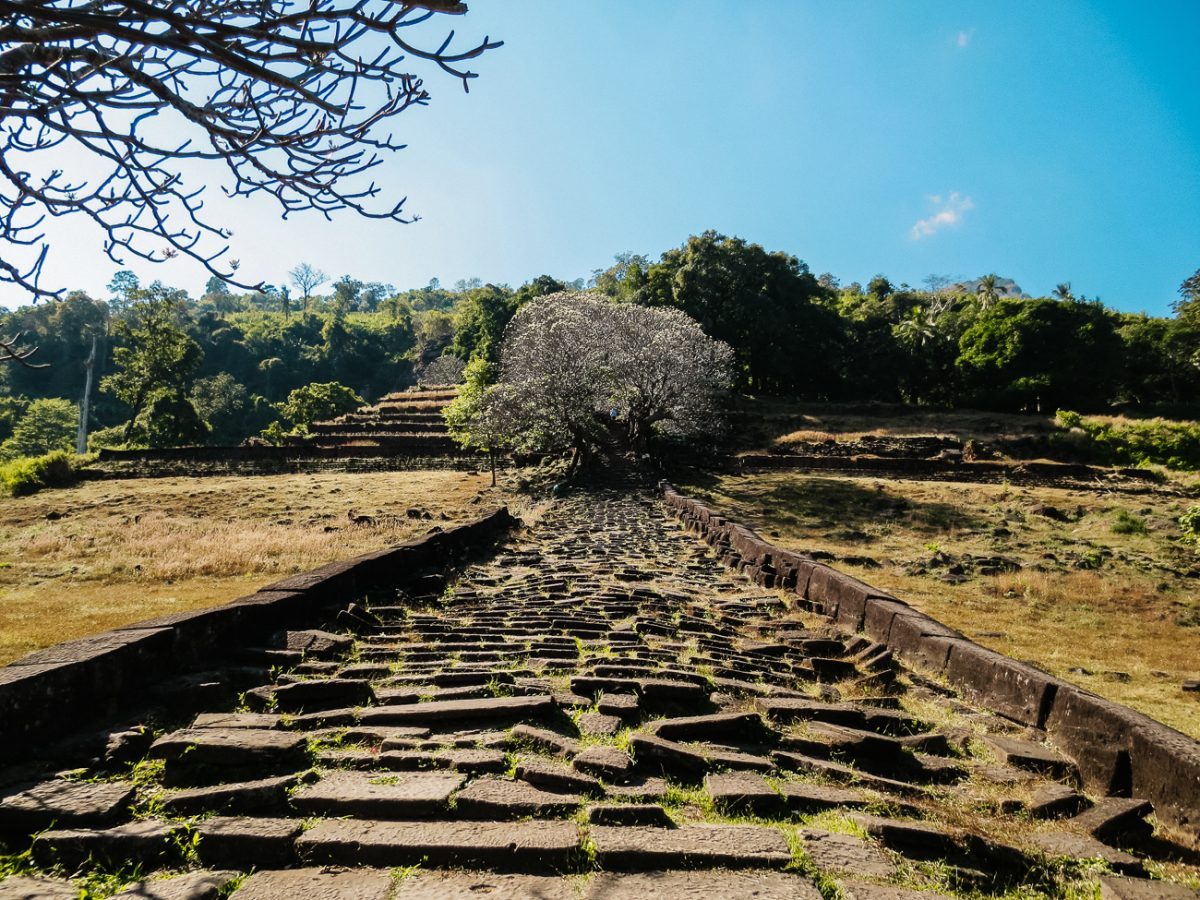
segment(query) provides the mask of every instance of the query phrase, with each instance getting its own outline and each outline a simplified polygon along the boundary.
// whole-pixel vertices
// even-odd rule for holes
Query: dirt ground
[[[888,591],[984,645],[1019,659],[1029,660],[1059,676],[1142,711],[1192,736],[1200,737],[1200,693],[1182,691],[1183,681],[1200,678],[1200,552],[1179,540],[1178,516],[1196,500],[1170,493],[1127,494],[1016,486],[812,476],[796,472],[696,478],[680,487],[790,549],[827,555],[831,564]]]
[[[159,615],[215,605],[252,592],[272,580],[419,536],[431,528],[468,520],[506,501],[489,488],[490,476],[448,471],[318,474],[96,481],[0,502],[0,665],[48,645]],[[348,511],[375,517],[375,525],[352,526]],[[425,511],[431,518],[408,518],[408,509]]]

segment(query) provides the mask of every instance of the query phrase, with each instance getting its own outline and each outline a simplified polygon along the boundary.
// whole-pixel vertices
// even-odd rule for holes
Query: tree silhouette
[[[205,215],[203,187],[185,183],[195,162],[223,163],[229,180],[222,189],[230,197],[272,196],[283,212],[352,210],[367,217],[407,222],[403,200],[375,203],[381,189],[367,177],[386,152],[400,149],[389,127],[394,117],[431,97],[412,64],[431,66],[460,79],[464,89],[475,75],[463,65],[500,44],[487,38],[463,51],[450,49],[455,33],[425,48],[409,40],[411,30],[439,13],[465,14],[466,4],[452,0],[217,0],[190,3],[135,0],[0,0],[0,243],[0,281],[19,285],[37,298],[62,293],[40,283],[48,246],[42,226],[48,219],[77,214],[101,229],[105,253],[121,266],[129,256],[151,261],[184,255],[238,288],[256,290],[260,284],[235,280],[238,260],[226,259],[231,232]],[[100,167],[98,176],[72,174],[55,167],[83,155]]]
[[[1070,282],[1058,283],[1052,293],[1055,298],[1061,301],[1066,301],[1074,299]]]

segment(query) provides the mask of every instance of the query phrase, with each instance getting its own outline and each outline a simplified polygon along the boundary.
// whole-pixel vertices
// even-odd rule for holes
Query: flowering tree
[[[696,322],[680,311],[615,304],[594,293],[563,292],[546,296],[522,308],[507,327],[502,347],[498,383],[485,390],[469,379],[460,404],[447,411],[452,430],[464,444],[489,447],[504,446],[523,451],[571,449],[576,461],[615,438],[627,449],[645,450],[653,432],[689,437],[710,432],[719,419],[720,401],[731,382],[732,350],[725,344],[707,337]]]

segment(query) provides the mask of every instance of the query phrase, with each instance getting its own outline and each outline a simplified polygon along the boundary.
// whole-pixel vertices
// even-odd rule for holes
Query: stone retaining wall
[[[490,547],[515,521],[504,507],[473,521],[389,548],[334,563],[267,585],[253,594],[216,607],[160,617],[55,645],[28,655],[0,669],[0,761],[28,756],[31,744],[74,732],[89,720],[111,715],[126,705],[148,701],[154,688],[172,677],[208,665],[237,648],[250,647],[275,632],[319,619],[335,604],[345,604],[378,585],[403,589],[432,571],[443,571],[467,553]]]
[[[907,477],[949,477],[955,480],[992,482],[1008,481],[1051,481],[1066,480],[1089,481],[1110,481],[1114,477],[1144,484],[1157,484],[1164,480],[1161,474],[1152,470],[1133,468],[1107,468],[1081,464],[1038,461],[1010,462],[949,460],[899,457],[774,454],[757,453],[738,456],[735,463],[743,471],[770,470],[829,470],[859,472],[864,474],[887,473],[901,474]]]
[[[1200,831],[1200,742],[1131,709],[1108,700],[1036,668],[987,649],[883,591],[796,552],[774,546],[746,527],[725,518],[709,507],[663,483],[662,496],[666,506],[722,553],[723,562],[739,569],[760,584],[796,593],[802,606],[826,616],[847,632],[863,632],[910,666],[946,679],[975,701],[1024,726],[1044,730],[1061,749],[1075,758],[1086,786],[1097,793],[1152,800],[1160,819],[1193,832]]]

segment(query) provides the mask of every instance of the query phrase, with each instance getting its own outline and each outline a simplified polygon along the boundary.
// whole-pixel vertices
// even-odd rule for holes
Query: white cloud
[[[917,240],[931,236],[943,229],[960,225],[966,212],[974,208],[974,202],[970,197],[966,197],[957,192],[951,192],[948,196],[934,195],[929,198],[936,210],[933,214],[916,222],[911,229],[911,238]]]
[[[957,35],[956,43],[959,48],[966,48],[971,41],[975,32],[974,28],[964,30],[960,30]]]

